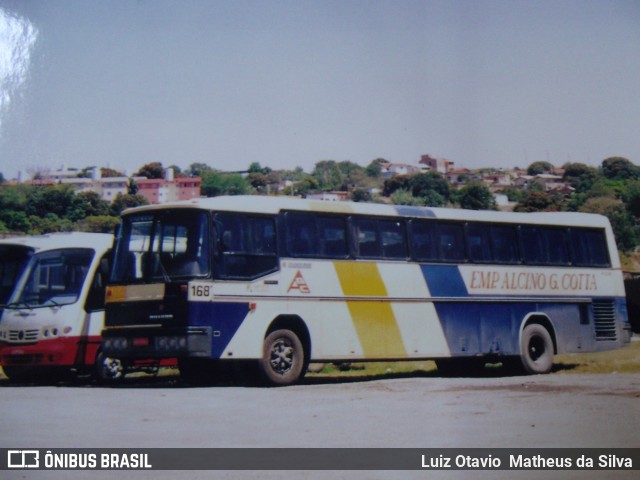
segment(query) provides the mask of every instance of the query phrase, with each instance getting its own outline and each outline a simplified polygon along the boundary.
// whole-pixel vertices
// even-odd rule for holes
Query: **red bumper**
[[[80,337],[61,337],[53,339],[43,340],[33,344],[12,344],[0,342],[0,365],[7,366],[28,366],[32,365],[57,366],[90,365],[94,363],[96,353],[100,343],[100,336],[82,342]]]

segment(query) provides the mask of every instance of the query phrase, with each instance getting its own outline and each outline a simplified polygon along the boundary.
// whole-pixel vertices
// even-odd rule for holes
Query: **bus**
[[[441,372],[470,372],[487,363],[501,361],[534,375],[551,371],[555,354],[606,350],[625,346],[631,339],[621,267],[611,226],[604,216],[578,213],[517,213],[307,200],[282,197],[241,196],[212,198],[126,209],[114,245],[114,263],[107,291],[103,351],[125,362],[144,357],[178,357],[181,373],[189,375],[207,366],[223,368],[237,360],[256,364],[265,382],[272,385],[285,385],[300,381],[310,363],[433,359]]]
[[[110,267],[110,258],[114,235],[75,232],[9,239],[0,242],[3,287],[9,292],[0,321],[0,365],[10,381],[46,377],[62,372],[95,373],[103,376],[122,375],[121,370],[113,370],[112,360],[102,354],[99,350],[104,319],[104,305],[105,289]]]

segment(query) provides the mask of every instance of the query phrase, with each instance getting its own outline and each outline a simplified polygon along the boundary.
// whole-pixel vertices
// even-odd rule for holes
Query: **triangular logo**
[[[301,293],[306,294],[310,294],[310,289],[308,285],[302,275],[300,271],[298,270],[293,279],[287,291],[287,293],[293,290],[297,290]]]

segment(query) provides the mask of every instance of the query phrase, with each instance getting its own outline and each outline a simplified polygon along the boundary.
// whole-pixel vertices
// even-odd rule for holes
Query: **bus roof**
[[[0,246],[20,246],[31,249],[35,251],[45,251],[63,248],[92,248],[97,251],[104,251],[110,248],[113,242],[113,235],[109,234],[77,232],[62,232],[40,235],[0,239]]]
[[[520,223],[565,226],[576,226],[604,228],[609,225],[608,219],[602,215],[585,213],[565,212],[545,212],[523,213],[476,210],[406,206],[386,204],[314,200],[280,196],[221,196],[137,207],[125,210],[124,215],[140,212],[171,209],[190,208],[219,211],[238,211],[262,214],[275,214],[283,210],[290,210],[382,216],[397,216],[413,218],[434,218],[459,221],[481,221],[503,223]]]

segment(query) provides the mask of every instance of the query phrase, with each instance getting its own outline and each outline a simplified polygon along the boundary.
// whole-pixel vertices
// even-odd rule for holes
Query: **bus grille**
[[[38,340],[39,330],[34,329],[32,330],[10,330],[8,340],[11,342],[33,342]]]
[[[596,340],[615,341],[617,337],[616,332],[616,327],[615,304],[613,300],[594,300],[593,303],[595,328]]]

